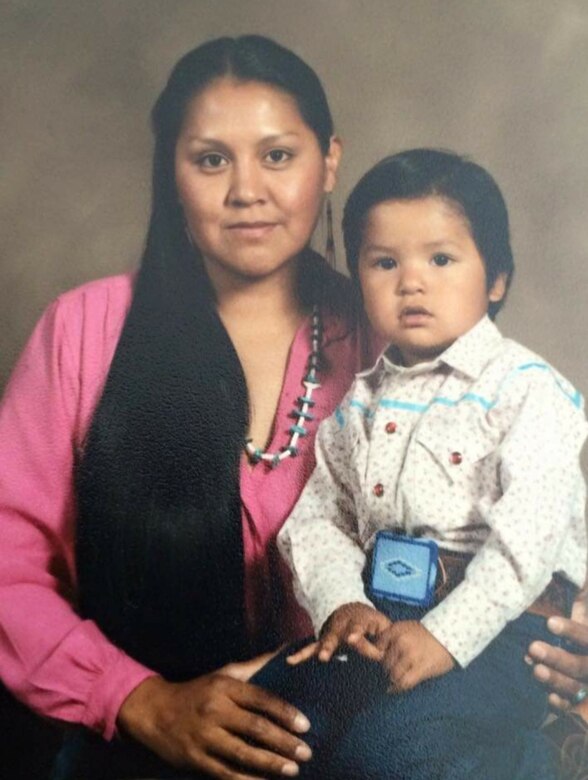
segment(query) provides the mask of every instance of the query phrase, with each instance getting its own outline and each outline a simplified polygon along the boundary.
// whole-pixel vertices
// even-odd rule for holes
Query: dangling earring
[[[192,250],[195,249],[193,240],[186,218],[184,213],[182,213],[182,219],[185,236],[186,236],[188,243]]]
[[[326,237],[325,258],[330,267],[336,270],[337,264],[334,238],[333,225],[332,208],[330,194],[329,192],[326,197]]]

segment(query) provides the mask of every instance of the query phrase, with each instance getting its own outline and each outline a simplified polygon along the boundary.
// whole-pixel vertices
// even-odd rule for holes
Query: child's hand
[[[418,621],[400,621],[393,624],[381,633],[376,642],[377,649],[382,653],[382,665],[387,670],[390,682],[390,692],[404,692],[413,688],[424,680],[445,674],[455,666],[453,658],[443,645]]]
[[[317,656],[320,661],[328,662],[340,645],[345,644],[350,645],[360,654],[372,660],[378,661],[382,660],[382,654],[368,637],[376,638],[386,629],[392,625],[391,621],[384,615],[373,608],[360,603],[350,603],[342,606],[335,610],[326,622],[319,639],[287,658],[289,664],[295,665]]]

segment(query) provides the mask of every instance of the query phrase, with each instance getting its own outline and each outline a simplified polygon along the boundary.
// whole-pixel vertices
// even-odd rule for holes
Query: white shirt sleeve
[[[503,494],[489,509],[485,520],[490,529],[489,537],[468,566],[464,581],[422,620],[423,625],[442,643],[463,667],[473,660],[504,627],[531,605],[548,584],[557,562],[562,543],[573,519],[583,518],[585,506],[585,483],[581,472],[579,456],[588,428],[583,412],[551,373],[534,377],[520,400],[520,405],[499,450],[499,478]]]
[[[292,513],[278,535],[278,545],[292,572],[294,591],[301,605],[308,611],[317,635],[328,617],[343,604],[357,602],[372,606],[364,592],[362,574],[366,558],[358,539],[355,500],[357,485],[357,463],[355,459],[353,421],[352,416],[343,417],[342,411],[353,392],[353,387],[336,413],[320,425],[315,442],[316,467]]]

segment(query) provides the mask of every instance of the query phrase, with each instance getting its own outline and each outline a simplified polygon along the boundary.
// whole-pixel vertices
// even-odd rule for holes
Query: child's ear
[[[488,293],[488,298],[489,302],[498,302],[502,300],[506,292],[507,286],[507,277],[505,273],[501,273],[496,279]]]

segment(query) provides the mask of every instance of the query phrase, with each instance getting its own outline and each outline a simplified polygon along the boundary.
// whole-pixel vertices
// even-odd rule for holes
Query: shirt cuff
[[[122,651],[118,651],[114,662],[100,674],[90,694],[86,707],[83,720],[84,725],[93,730],[100,732],[106,740],[111,740],[115,734],[117,729],[116,722],[119,711],[124,701],[136,687],[150,677],[156,676],[155,672],[145,667],[127,655]]]
[[[422,618],[421,623],[446,649],[462,668],[470,664],[504,628],[509,621],[515,618],[525,609],[523,605],[521,609],[496,602],[488,592],[491,586],[487,585],[482,589],[470,582],[464,581],[439,604]]]
[[[360,589],[349,588],[343,591],[340,587],[333,592],[328,593],[324,591],[320,594],[316,607],[310,611],[310,614],[316,636],[318,637],[325,623],[335,610],[346,604],[355,603],[360,603],[370,607],[375,608],[373,604],[366,596],[363,587]]]

